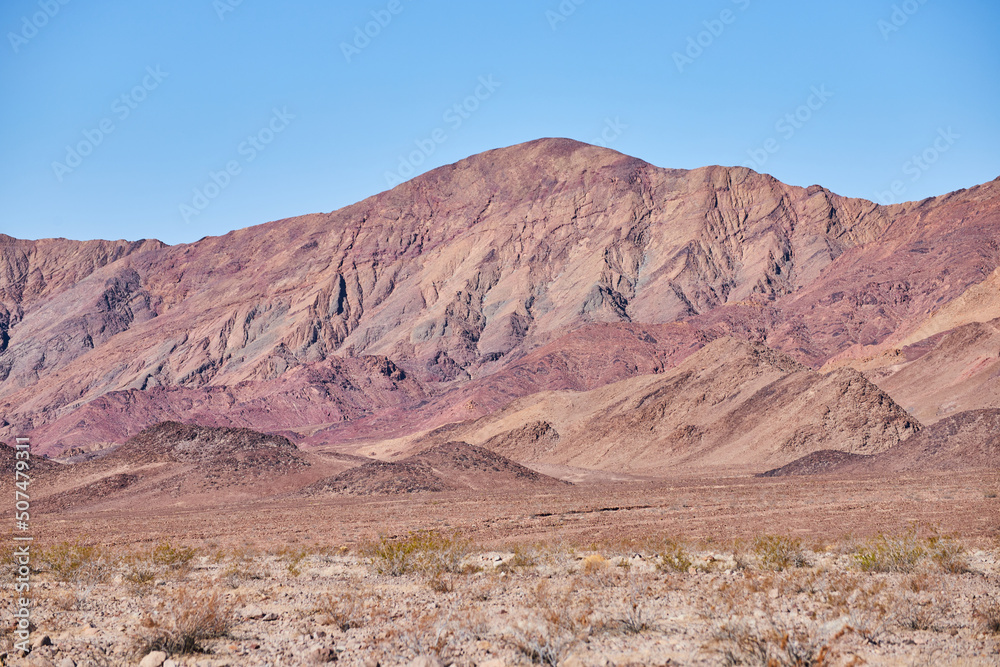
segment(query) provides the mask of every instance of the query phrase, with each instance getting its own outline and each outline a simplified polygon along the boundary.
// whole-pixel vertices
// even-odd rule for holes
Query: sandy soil
[[[224,637],[198,640],[202,652],[167,651],[175,665],[308,665],[332,659],[347,665],[406,665],[421,656],[440,665],[529,665],[551,657],[562,665],[680,665],[771,664],[1000,665],[997,637],[985,621],[1000,589],[999,471],[886,479],[678,479],[667,482],[603,484],[529,494],[413,494],[408,496],[316,500],[297,498],[229,506],[185,506],[146,511],[136,508],[36,516],[34,639],[51,638],[25,658],[10,653],[4,665],[136,665],[163,634],[197,610],[213,610],[228,621]],[[924,554],[900,572],[863,572],[858,554],[880,534],[894,535]],[[777,551],[795,556],[775,572],[765,535],[782,535]],[[91,547],[79,568],[68,565],[66,540]],[[953,545],[958,566],[942,567],[941,545]],[[414,547],[398,569],[401,550],[387,547],[409,539]],[[439,531],[425,544],[406,537],[422,529]],[[957,540],[935,541],[934,535],[956,535]],[[166,539],[173,549],[154,551]]]

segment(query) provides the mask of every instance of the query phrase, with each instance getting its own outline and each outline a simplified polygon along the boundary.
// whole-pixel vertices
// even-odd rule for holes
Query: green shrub
[[[685,546],[678,542],[671,540],[667,540],[664,544],[659,555],[659,560],[657,567],[662,571],[666,571],[687,572],[693,565],[693,561]]]
[[[380,537],[377,543],[369,546],[366,550],[372,564],[378,573],[399,576],[410,573],[417,573],[438,576],[444,573],[454,574],[462,572],[462,563],[470,548],[469,542],[456,533],[447,534],[434,531],[417,531],[401,539]]]
[[[854,558],[857,565],[862,571],[870,572],[897,573],[908,573],[913,571],[917,564],[926,554],[926,549],[912,530],[902,535],[896,536],[881,534],[868,540],[855,549]]]

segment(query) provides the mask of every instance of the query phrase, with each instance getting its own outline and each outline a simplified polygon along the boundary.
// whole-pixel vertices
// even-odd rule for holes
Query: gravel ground
[[[527,546],[487,552],[449,534],[427,534],[369,545],[364,553],[339,549],[262,553],[251,549],[189,550],[179,547],[113,552],[96,547],[75,560],[54,547],[42,555],[35,583],[33,649],[27,657],[16,657],[5,634],[6,665],[111,665],[222,666],[339,664],[344,665],[730,665],[1000,665],[996,624],[1000,619],[1000,550],[909,533],[889,541],[866,540],[806,550],[793,538],[770,538],[718,547],[667,541],[599,546]],[[863,571],[866,553],[886,569],[904,569],[908,572]]]

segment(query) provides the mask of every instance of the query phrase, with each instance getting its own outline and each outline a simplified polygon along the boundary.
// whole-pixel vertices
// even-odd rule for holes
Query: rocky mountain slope
[[[152,424],[171,418],[279,432],[303,444],[357,448],[389,437],[402,438],[448,423],[477,419],[540,391],[595,390],[610,383],[668,371],[709,341],[729,334],[782,350],[806,366],[857,365],[928,330],[928,319],[987,279],[999,268],[1000,180],[937,198],[887,207],[835,195],[818,186],[796,188],[744,168],[663,169],[609,150],[561,139],[546,139],[475,155],[339,211],[278,221],[187,244],[0,240],[0,439],[29,432],[41,453],[124,440]],[[859,377],[840,372],[824,381],[831,387],[862,387]],[[902,433],[892,410],[882,432]],[[785,434],[812,443],[815,433]],[[893,394],[890,379],[871,376]]]
[[[502,410],[473,422],[446,427],[416,440],[412,447],[422,447],[437,440],[457,438],[474,443],[520,462],[554,464],[636,474],[662,474],[683,471],[729,468],[744,472],[765,470],[771,465],[788,462],[812,451],[834,448],[849,452],[872,454],[884,451],[917,432],[921,425],[857,371],[845,369],[824,376],[763,345],[724,338],[712,342],[677,367],[661,374],[639,376],[586,392],[545,392],[518,399]]]

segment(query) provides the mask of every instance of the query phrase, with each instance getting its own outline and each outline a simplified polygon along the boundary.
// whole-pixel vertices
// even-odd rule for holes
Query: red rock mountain
[[[768,344],[811,368],[854,366],[879,385],[896,371],[870,360],[922,342],[909,337],[944,334],[965,320],[982,323],[991,311],[969,295],[1000,267],[1000,180],[936,198],[887,207],[835,195],[819,186],[796,188],[744,168],[663,169],[609,150],[561,139],[545,139],[469,157],[339,211],[282,220],[175,247],[154,241],[124,242],[23,241],[0,235],[0,440],[28,432],[42,452],[122,442],[151,424],[170,419],[280,433],[298,443],[385,454],[402,450],[386,438],[406,439],[444,424],[478,419],[541,391],[587,390],[672,369],[710,341],[725,335]],[[952,302],[959,312],[939,315]],[[891,425],[901,415],[887,408]]]

